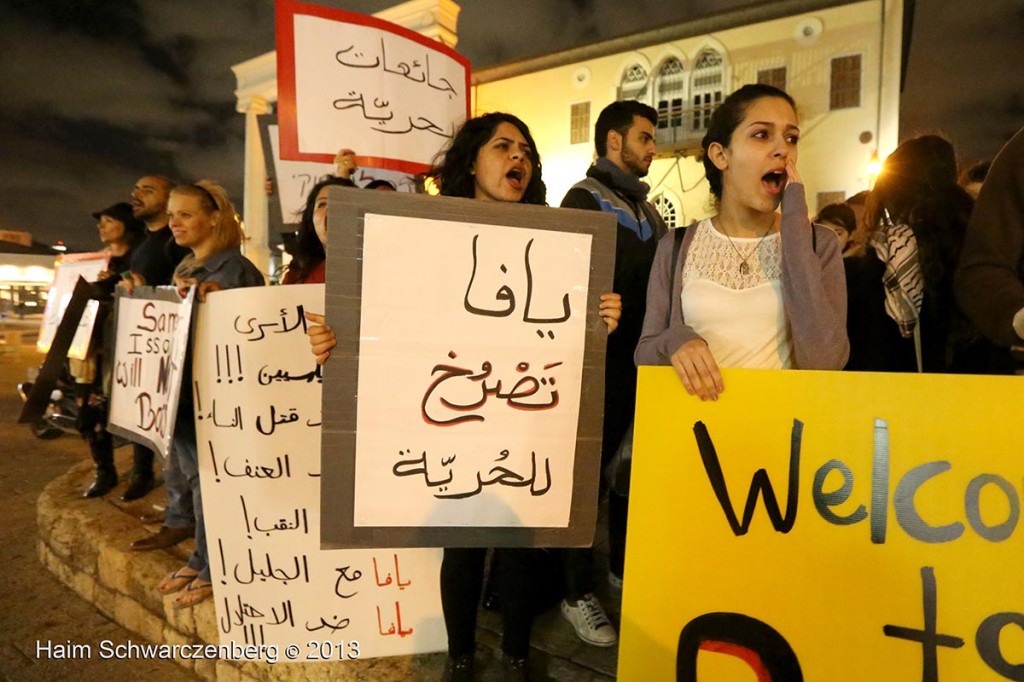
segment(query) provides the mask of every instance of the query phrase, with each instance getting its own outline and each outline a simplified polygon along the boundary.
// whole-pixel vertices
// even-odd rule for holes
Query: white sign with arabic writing
[[[108,430],[151,448],[165,457],[169,455],[183,379],[185,355],[188,343],[194,293],[194,286],[182,300],[176,289],[169,287],[137,287],[131,296],[120,291],[117,300],[117,319]]]
[[[591,235],[369,214],[365,218],[358,382],[354,524],[358,526],[437,526],[566,527],[569,519],[582,376]]]
[[[321,373],[308,347],[304,310],[323,311],[324,285],[293,285],[218,292],[210,295],[198,314],[194,370],[196,420],[200,473],[218,625],[222,644],[297,646],[302,653],[298,660],[341,660],[444,650],[446,642],[439,592],[440,549],[320,550],[320,487]]]
[[[466,87],[468,69],[439,44],[431,46],[375,26],[344,22],[300,13],[294,15],[295,110],[299,152],[305,154],[333,154],[341,147],[356,148],[360,156],[399,160],[427,166],[466,115],[468,98]]]
[[[306,161],[291,161],[282,159],[280,151],[279,136],[279,126],[270,124],[267,131],[273,155],[275,188],[279,200],[277,204],[281,212],[282,224],[299,224],[311,188],[319,181],[334,174],[336,169],[334,164]],[[408,174],[402,172],[371,168],[357,168],[350,178],[358,185],[363,186],[375,180],[385,180],[393,184],[398,191],[414,191],[415,187],[413,180]],[[355,145],[359,141],[351,141],[349,145]]]

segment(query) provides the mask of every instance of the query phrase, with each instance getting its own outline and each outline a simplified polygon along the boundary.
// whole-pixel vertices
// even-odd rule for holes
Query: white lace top
[[[729,238],[715,229],[708,218],[698,224],[683,267],[681,301],[684,319],[707,343],[717,363],[723,367],[776,369],[791,367],[792,342],[783,306],[781,279],[781,239],[779,232],[760,238]]]

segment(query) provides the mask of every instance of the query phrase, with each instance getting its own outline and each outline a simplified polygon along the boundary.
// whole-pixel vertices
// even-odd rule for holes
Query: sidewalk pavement
[[[0,526],[4,527],[7,549],[1,562],[0,680],[77,680],[85,682],[136,679],[174,682],[193,679],[278,682],[308,680],[411,681],[440,679],[444,653],[328,664],[246,664],[240,667],[224,661],[181,662],[145,660],[100,660],[100,642],[217,642],[216,620],[212,600],[176,614],[170,600],[155,594],[156,581],[181,564],[191,551],[191,541],[166,551],[137,553],[129,550],[129,542],[145,534],[136,517],[166,499],[162,486],[142,500],[123,504],[118,498],[124,482],[103,500],[84,500],[80,495],[93,477],[85,443],[69,434],[52,441],[35,440],[27,427],[14,424],[22,406],[13,389],[42,358],[29,347],[10,344],[0,350],[0,453],[6,466],[0,467],[0,494],[6,502],[0,510]],[[536,679],[602,682],[613,679],[618,649],[598,649],[580,641],[555,607],[537,619],[533,636],[533,666]],[[478,669],[482,682],[497,680],[501,616],[482,611],[478,633]],[[89,644],[92,658],[60,659],[41,655],[47,644]],[[117,452],[118,469],[125,473],[130,466],[130,447]],[[619,604],[602,600],[617,623]]]

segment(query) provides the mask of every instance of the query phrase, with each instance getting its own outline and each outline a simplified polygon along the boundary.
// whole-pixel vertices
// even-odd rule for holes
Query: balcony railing
[[[676,126],[670,124],[665,127],[658,127],[655,132],[655,140],[658,154],[673,154],[681,153],[685,155],[698,154],[701,150],[701,142],[706,131],[703,127],[696,130],[692,124],[692,115],[684,117],[682,123]]]

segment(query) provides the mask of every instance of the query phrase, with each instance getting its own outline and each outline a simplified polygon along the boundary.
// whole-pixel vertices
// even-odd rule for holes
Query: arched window
[[[693,105],[692,127],[694,132],[702,132],[706,130],[709,124],[711,115],[723,99],[724,75],[724,63],[722,55],[714,49],[706,48],[699,53],[694,65],[691,88]]]
[[[659,117],[657,138],[659,143],[663,144],[676,142],[677,133],[683,126],[683,104],[685,96],[685,76],[683,64],[679,59],[672,57],[664,61],[658,72],[655,83],[655,88],[657,107]]]
[[[645,101],[647,97],[648,75],[646,69],[638,63],[635,63],[625,70],[622,77],[619,90],[619,100],[631,100]]]
[[[652,203],[667,225],[670,229],[677,228],[679,213],[675,204],[667,194],[663,193],[653,198]]]

